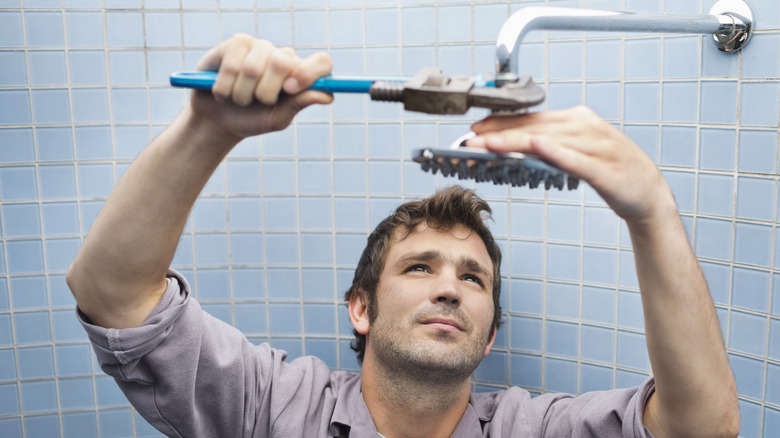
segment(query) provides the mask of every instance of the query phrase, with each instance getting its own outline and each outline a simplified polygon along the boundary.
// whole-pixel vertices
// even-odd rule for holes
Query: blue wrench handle
[[[329,93],[369,93],[370,86],[377,81],[384,81],[404,83],[410,78],[405,77],[384,77],[349,75],[327,75],[316,80],[309,89]],[[171,74],[170,78],[170,82],[172,86],[198,89],[203,90],[211,90],[217,76],[217,72],[209,71],[193,71],[189,72],[179,72]]]

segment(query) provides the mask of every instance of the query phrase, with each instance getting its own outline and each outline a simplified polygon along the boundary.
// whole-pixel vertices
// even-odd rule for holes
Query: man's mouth
[[[455,321],[451,319],[443,318],[429,318],[422,321],[421,324],[425,325],[438,330],[450,332],[460,331],[464,331],[460,324]]]

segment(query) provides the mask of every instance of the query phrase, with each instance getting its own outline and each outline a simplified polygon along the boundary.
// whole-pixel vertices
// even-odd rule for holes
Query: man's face
[[[492,263],[482,240],[467,227],[459,225],[450,230],[440,231],[421,224],[405,238],[395,236],[381,275],[376,295],[377,315],[370,322],[368,345],[374,356],[386,366],[397,367],[399,371],[420,372],[422,376],[434,376],[446,379],[466,378],[474,371],[482,358],[489,352],[493,340],[488,338],[493,318],[492,277]]]

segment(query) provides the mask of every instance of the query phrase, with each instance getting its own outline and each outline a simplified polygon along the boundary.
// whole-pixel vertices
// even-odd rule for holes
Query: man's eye
[[[464,280],[474,282],[482,286],[484,285],[481,279],[478,277],[474,275],[465,275],[464,278]]]
[[[428,267],[425,265],[419,264],[415,264],[417,265],[413,265],[408,268],[407,267],[407,272],[428,272]]]

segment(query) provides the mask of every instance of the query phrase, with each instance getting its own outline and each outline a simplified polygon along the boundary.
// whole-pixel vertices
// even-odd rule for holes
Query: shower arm
[[[686,33],[711,34],[718,49],[724,52],[736,52],[746,44],[752,34],[754,23],[754,16],[749,6],[743,0],[720,0],[710,9],[710,15],[700,14],[678,14],[647,12],[630,12],[551,7],[526,7],[512,14],[502,26],[497,39],[496,48],[497,72],[496,87],[517,80],[519,47],[526,34],[533,30],[579,30],[665,33]]]

